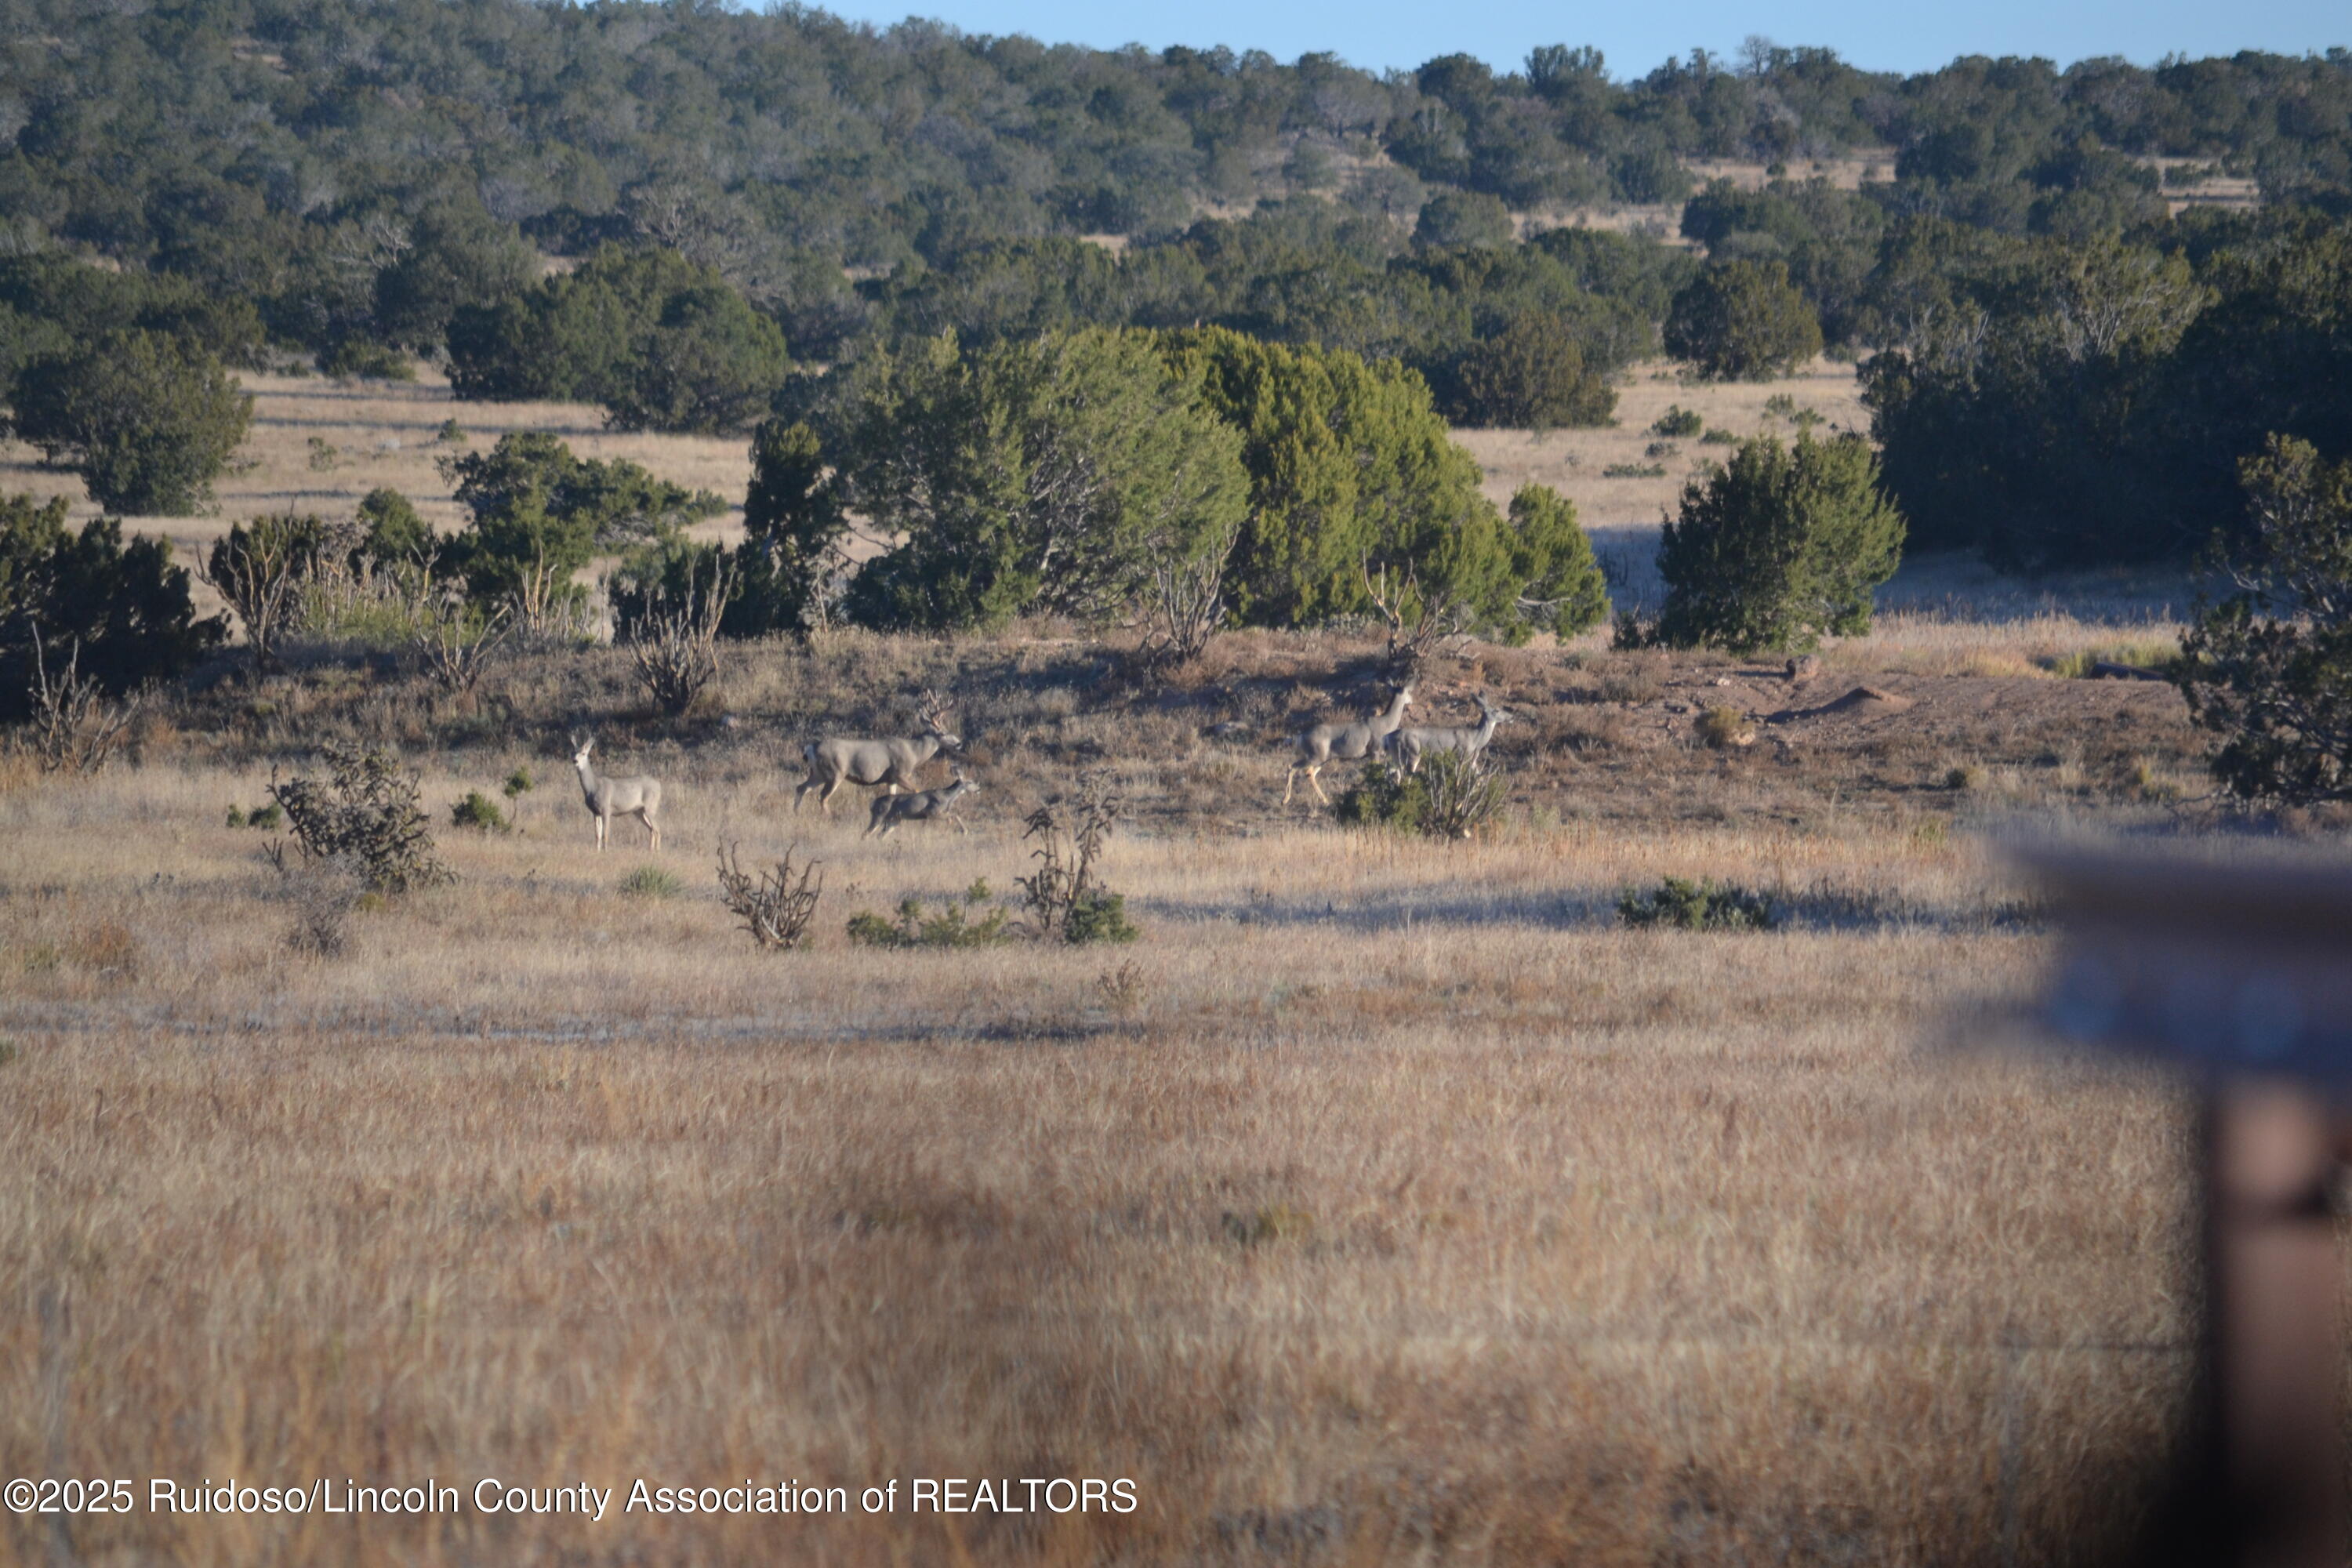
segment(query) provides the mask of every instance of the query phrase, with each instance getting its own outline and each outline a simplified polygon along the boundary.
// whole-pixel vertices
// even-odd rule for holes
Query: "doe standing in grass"
[[[1418,773],[1423,755],[1443,752],[1454,752],[1473,761],[1488,746],[1497,727],[1513,716],[1494,704],[1481,693],[1474,697],[1482,718],[1476,726],[1399,728],[1387,737],[1382,745],[1391,757],[1405,767],[1407,773]]]
[[[1286,779],[1283,805],[1289,805],[1297,778],[1302,770],[1318,800],[1330,804],[1318,784],[1319,771],[1330,762],[1360,760],[1371,755],[1402,723],[1406,710],[1413,700],[1410,684],[1399,688],[1387,710],[1364,721],[1320,724],[1293,738],[1296,757]]]
[[[597,851],[604,850],[613,816],[635,815],[648,828],[651,850],[659,851],[660,835],[657,820],[663,788],[658,779],[646,775],[622,777],[597,774],[591,759],[594,739],[573,736],[573,763],[578,773],[586,807],[595,821]]]

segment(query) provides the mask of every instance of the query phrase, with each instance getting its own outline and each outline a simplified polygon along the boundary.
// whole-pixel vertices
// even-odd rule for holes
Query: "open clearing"
[[[1512,788],[1502,828],[1466,845],[1340,831],[1308,800],[1281,806],[1285,732],[1377,700],[1377,644],[1351,636],[1232,635],[1172,687],[1129,685],[1117,648],[1048,627],[959,643],[847,636],[733,650],[718,701],[688,721],[650,717],[614,650],[520,658],[450,700],[371,661],[313,657],[265,679],[233,659],[141,729],[134,760],[90,781],[0,777],[0,1470],[275,1483],[876,1484],[920,1477],[1131,1477],[1135,1513],[768,1518],[155,1518],[0,1521],[0,1559],[268,1563],[1023,1562],[2075,1563],[2140,1522],[2182,1405],[2192,1332],[2183,1104],[2153,1076],[1969,1049],[2039,981],[2049,938],[1994,845],[2016,817],[2149,828],[2204,787],[2180,700],[2163,686],[2061,679],[2069,657],[2167,636],[2161,595],[2070,608],[1945,568],[1949,583],[1798,682],[1774,664],[1576,647],[1465,648],[1434,661],[1415,716],[1458,722],[1483,692],[1522,717],[1496,741]],[[323,737],[389,741],[417,766],[457,882],[358,912],[344,958],[298,958],[265,833],[223,825]],[[1029,867],[1021,817],[1091,766],[1113,768],[1132,805],[1108,868],[1145,935],[1134,947],[880,952],[846,941],[849,914],[1012,885]],[[864,845],[865,791],[793,819],[799,742],[824,728],[890,733],[925,685],[953,692],[977,778],[969,836],[919,826]],[[719,907],[710,867],[719,843],[821,858],[827,891],[808,951],[760,955]],[[313,482],[290,434],[242,481],[334,508],[404,477],[430,506],[434,387],[366,389],[401,447]],[[667,897],[621,889],[649,857],[628,821],[600,858],[566,763],[565,731],[593,727],[607,767],[662,775]],[[1767,935],[1625,931],[1614,898],[1664,875],[1724,878],[1777,894],[1790,920]],[[1619,432],[1470,437],[1502,474],[1510,445],[1590,444],[1570,484],[1674,400],[1727,421],[1779,390],[1841,422],[1828,371],[1767,389],[1634,385]],[[575,435],[575,446],[738,495],[740,450]],[[526,767],[536,776],[505,836],[448,829],[449,804]],[[1707,750],[1696,724],[1716,705],[1752,725],[1753,744]],[[1904,701],[1814,712],[1865,683]],[[478,441],[507,416],[456,409]]]

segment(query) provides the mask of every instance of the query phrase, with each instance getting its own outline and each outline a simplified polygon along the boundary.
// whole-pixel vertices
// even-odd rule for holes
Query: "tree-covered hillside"
[[[68,0],[0,3],[0,216],[16,249],[55,241],[188,275],[259,302],[276,333],[308,342],[429,336],[446,321],[448,294],[502,274],[501,237],[519,233],[541,251],[583,255],[600,240],[652,241],[717,267],[755,299],[782,304],[796,349],[864,320],[839,273],[948,264],[973,246],[1083,233],[1172,233],[1207,205],[1313,193],[1409,227],[1437,195],[1492,196],[1512,209],[1682,198],[1686,158],[1800,159],[1858,148],[1886,152],[1885,206],[2010,229],[2074,227],[2147,209],[2156,176],[2124,153],[2195,157],[2259,176],[2267,194],[2341,203],[2352,190],[2352,55],[2298,59],[2253,55],[2160,66],[1969,59],[1911,79],[1858,71],[1828,50],[1754,47],[1735,63],[1699,53],[1622,80],[1591,50],[1548,47],[1506,75],[1462,55],[1380,77],[1318,55],[1289,63],[1222,49],[1106,52],[906,24],[880,32],[795,6],[753,15],[707,4],[557,5],[514,0],[203,0],[131,6]]]
[[[1924,542],[1977,547],[2017,563],[2179,554],[2231,521],[2235,463],[2272,433],[2345,454],[2352,419],[2352,52],[2132,65],[1969,58],[1914,78],[1861,72],[1828,51],[1754,44],[1735,62],[1699,54],[1621,79],[1591,50],[1546,47],[1506,74],[1463,55],[1380,76],[1322,56],[1087,50],[909,23],[877,32],[813,10],[488,0],[0,0],[0,385],[9,428],[127,503],[192,506],[238,428],[226,371],[296,354],[338,372],[404,374],[413,353],[444,361],[461,396],[593,399],[624,427],[745,432],[772,413],[834,429],[859,364],[886,353],[907,363],[1098,329],[1227,332],[1411,371],[1430,412],[1460,426],[1604,423],[1616,371],[1664,349],[1705,375],[1771,376],[1824,347],[1864,362],[1887,479]],[[2169,211],[2166,196],[2224,173],[2259,183],[2259,209]],[[1572,207],[1647,205],[1647,233],[1570,225]],[[1690,173],[1708,158],[1769,164],[1763,188]],[[1815,174],[1832,154],[1869,167],[1858,190]],[[190,426],[191,387],[214,388],[215,416]]]

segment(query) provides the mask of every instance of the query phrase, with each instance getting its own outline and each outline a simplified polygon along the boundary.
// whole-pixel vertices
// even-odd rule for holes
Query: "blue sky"
[[[1516,67],[1535,44],[1599,46],[1617,78],[1643,75],[1664,58],[1700,46],[1728,56],[1751,34],[1786,44],[1827,45],[1860,66],[1909,72],[1933,68],[1964,53],[2037,55],[2065,62],[2114,54],[2147,65],[2168,54],[2218,55],[2250,47],[2293,54],[2352,44],[2352,8],[2340,0],[2273,0],[2235,5],[2167,0],[2071,5],[2067,0],[1979,0],[1974,5],[1937,5],[1901,0],[1741,0],[1622,1],[1609,5],[1562,6],[1499,0],[1482,5],[1430,4],[1427,0],[1294,0],[1285,4],[1198,0],[1181,5],[1087,4],[1078,0],[835,0],[821,8],[884,26],[911,14],[933,16],[971,33],[1024,33],[1045,40],[1111,47],[1136,41],[1154,48],[1174,43],[1264,49],[1286,62],[1307,51],[1328,50],[1368,68],[1409,68],[1441,53],[1471,52],[1501,68]]]

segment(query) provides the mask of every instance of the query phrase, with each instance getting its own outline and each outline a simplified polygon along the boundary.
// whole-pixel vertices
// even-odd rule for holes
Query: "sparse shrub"
[[[936,913],[928,912],[920,900],[910,896],[900,902],[896,921],[865,911],[852,917],[845,928],[851,942],[863,945],[893,949],[982,947],[1009,940],[1009,911],[1000,904],[976,920],[971,917],[987,895],[984,883],[977,883],[962,896],[943,900]]]
[[[1601,477],[1614,479],[1645,479],[1664,477],[1665,470],[1663,465],[1624,462],[1604,465]]]
[[[414,383],[416,378],[415,363],[408,355],[365,338],[352,336],[340,341],[320,359],[320,369],[325,374],[335,377]]]
[[[281,784],[273,778],[270,794],[288,817],[299,848],[306,861],[347,859],[368,891],[396,893],[452,879],[452,873],[434,857],[428,819],[420,804],[418,776],[383,750],[331,742],[322,749],[327,776],[298,775]]]
[[[1617,909],[1621,921],[1630,928],[1645,929],[1664,926],[1696,931],[1769,931],[1778,924],[1779,915],[1771,896],[1731,884],[1706,880],[1694,881],[1669,877],[1650,891],[1628,889],[1618,899]]]
[[[444,444],[461,445],[467,441],[467,434],[455,417],[446,418],[436,432],[436,440]]]
[[[1253,1247],[1287,1239],[1299,1241],[1312,1237],[1316,1226],[1312,1213],[1296,1208],[1286,1203],[1276,1203],[1245,1214],[1225,1211],[1220,1218],[1224,1235],[1244,1247]]]
[[[535,787],[535,781],[527,767],[518,767],[503,784],[502,792],[508,799],[514,800]]]
[[[1374,759],[1361,772],[1357,780],[1334,803],[1334,818],[1345,826],[1388,827],[1401,832],[1420,832],[1429,812],[1428,786],[1421,775],[1408,773],[1383,760]]]
[[[1096,992],[1107,1009],[1122,1017],[1130,1017],[1140,1010],[1146,998],[1148,987],[1142,972],[1132,961],[1123,963],[1116,969],[1097,975],[1094,983]]]
[[[1988,779],[1987,770],[1979,763],[1956,764],[1947,772],[1944,780],[1945,787],[1954,791],[1972,791],[1983,788]]]
[[[31,670],[25,695],[29,710],[26,733],[31,750],[44,772],[99,773],[108,764],[123,742],[141,704],[142,695],[134,692],[126,701],[109,698],[99,681],[81,669],[79,639],[75,640],[61,668],[55,668],[37,626],[30,631]]]
[[[281,893],[292,914],[284,940],[288,950],[305,957],[330,959],[342,956],[348,948],[348,921],[362,897],[362,875],[349,858],[336,858],[288,866],[279,863]]]
[[[307,441],[308,466],[312,472],[331,471],[341,459],[341,449],[329,443],[322,437],[311,436]]]
[[[416,597],[415,613],[409,626],[408,647],[418,668],[444,690],[453,693],[470,692],[522,623],[511,602],[487,608],[478,602],[436,596],[428,579]]]
[[[687,544],[667,553],[635,577],[616,582],[612,590],[617,640],[628,646],[639,680],[662,711],[675,716],[685,713],[720,672],[716,648],[720,624],[734,585],[734,570],[725,552],[713,548]]]
[[[1426,791],[1427,807],[1419,828],[1424,836],[1448,839],[1468,839],[1493,820],[1505,800],[1507,786],[1486,752],[1474,753],[1437,752],[1425,756],[1418,777]]]
[[[2168,804],[2179,798],[2179,788],[2162,775],[2155,761],[2146,756],[2133,758],[2126,782],[2126,793],[2136,799],[2158,804]]]
[[[1675,441],[1656,440],[1648,443],[1644,449],[1644,457],[1654,460],[1670,458],[1679,455],[1679,447]]]
[[[1139,937],[1141,931],[1126,917],[1123,894],[1097,890],[1082,896],[1069,908],[1063,925],[1063,939],[1073,945],[1099,942],[1119,944],[1132,942]]]
[[[635,868],[621,879],[617,889],[625,897],[665,900],[676,898],[683,892],[683,883],[676,875],[659,867],[646,866]]]
[[[1797,408],[1794,398],[1786,392],[1771,395],[1766,401],[1763,411],[1767,416],[1786,419],[1794,419]]]
[[[285,816],[281,807],[273,802],[257,808],[247,815],[247,826],[253,828],[274,831],[281,826]]]
[[[233,803],[227,807],[225,818],[225,826],[234,829],[242,828],[247,826],[247,816],[238,805]]]
[[[1709,427],[1699,438],[1701,445],[1738,445],[1742,437],[1730,429],[1719,427]]]
[[[228,534],[198,558],[199,574],[236,613],[258,659],[275,663],[279,639],[299,625],[307,585],[323,559],[357,544],[356,530],[331,526],[320,517],[289,511],[233,525]]]
[[[1715,704],[1705,709],[1695,724],[1699,737],[1708,748],[1718,750],[1750,745],[1757,736],[1754,726],[1746,714],[1727,705]]]
[[[1677,405],[1670,405],[1651,427],[1653,434],[1664,437],[1684,438],[1699,435],[1704,427],[1704,418],[1696,410],[1685,410]]]
[[[2055,656],[2037,662],[2058,679],[2097,679],[2102,665],[2126,667],[2131,669],[2150,671],[2169,679],[2181,654],[2178,644],[2157,643],[2119,645]]]
[[[469,791],[464,798],[453,804],[451,815],[452,826],[485,833],[509,831],[509,824],[494,800],[478,791]]]
[[[741,868],[733,846],[728,844],[718,851],[718,875],[723,904],[761,949],[791,950],[801,945],[816,910],[823,889],[820,862],[810,862],[796,869],[793,860],[794,846],[788,846],[772,870],[746,872]]]
[[[1101,885],[1097,864],[1125,804],[1107,770],[1091,770],[1081,774],[1067,803],[1050,802],[1033,812],[1026,821],[1024,837],[1039,840],[1032,857],[1039,865],[1034,874],[1015,880],[1034,918],[1034,935],[1077,943],[1098,941],[1129,942],[1139,933],[1125,918],[1123,898]]]
[[[1335,805],[1335,816],[1344,824],[1381,827],[1443,839],[1468,838],[1492,820],[1505,800],[1506,785],[1485,752],[1466,757],[1457,752],[1432,752],[1424,758],[1419,773],[1409,773],[1384,760],[1372,761]]]

